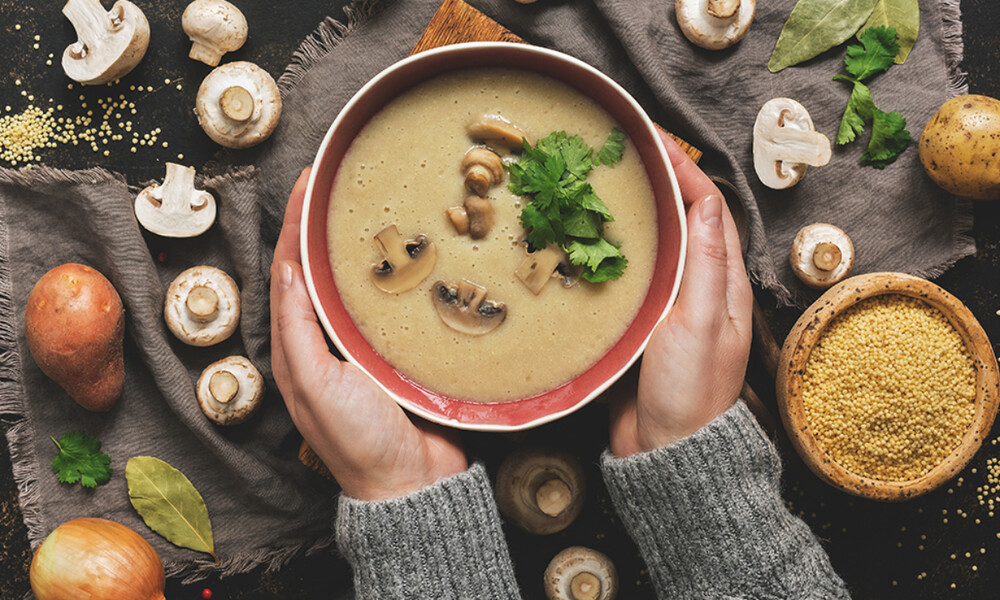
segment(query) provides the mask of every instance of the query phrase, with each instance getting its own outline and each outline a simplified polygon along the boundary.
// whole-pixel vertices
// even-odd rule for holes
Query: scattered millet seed
[[[16,23],[14,29],[19,31],[21,29],[21,25]]]
[[[41,38],[40,35],[35,35],[33,39],[36,41],[40,41]]]
[[[178,160],[183,160],[184,156],[183,154],[178,154],[177,156]]]
[[[38,50],[40,46],[38,43],[33,44],[33,50]]]
[[[887,294],[864,300],[846,310],[829,324],[811,353],[803,376],[802,400],[809,426],[819,445],[843,467],[855,473],[881,480],[913,480],[942,462],[958,444],[973,420],[976,370],[961,337],[940,311],[920,300],[896,294]]]

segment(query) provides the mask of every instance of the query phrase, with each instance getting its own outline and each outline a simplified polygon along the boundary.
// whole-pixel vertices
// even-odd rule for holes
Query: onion
[[[95,518],[78,518],[62,524],[51,533],[35,552],[30,569],[30,583],[37,600],[73,600],[83,598],[94,600],[164,600],[165,577],[163,565],[155,549],[143,538],[128,527],[112,521]]]

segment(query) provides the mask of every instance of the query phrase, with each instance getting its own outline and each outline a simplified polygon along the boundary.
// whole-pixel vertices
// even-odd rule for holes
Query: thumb
[[[723,198],[717,194],[710,194],[699,199],[694,203],[687,217],[689,235],[685,271],[678,297],[678,307],[688,319],[692,329],[696,331],[708,326],[722,315],[726,315],[727,273],[727,248],[723,227]]]

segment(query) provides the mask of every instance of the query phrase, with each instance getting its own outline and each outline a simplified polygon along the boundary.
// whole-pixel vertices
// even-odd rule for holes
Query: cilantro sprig
[[[608,208],[584,179],[596,164],[614,165],[623,157],[625,134],[614,128],[595,158],[593,150],[577,135],[570,136],[564,131],[555,132],[537,142],[534,147],[524,140],[520,161],[508,165],[510,190],[515,194],[532,197],[522,210],[521,222],[527,233],[527,241],[535,248],[541,249],[550,243],[558,245],[567,252],[572,263],[583,267],[582,278],[595,283],[619,278],[629,263],[617,246],[603,237],[603,224],[614,220]]]
[[[79,482],[82,486],[90,488],[107,483],[111,477],[110,458],[107,454],[100,452],[101,442],[96,438],[82,431],[73,431],[62,436],[58,442],[55,438],[50,437],[59,451],[52,461],[52,468],[60,482],[70,484]]]
[[[852,142],[862,133],[868,123],[872,123],[872,133],[867,150],[862,154],[862,163],[881,169],[893,162],[908,146],[911,140],[909,132],[905,129],[906,121],[899,113],[882,111],[876,107],[871,91],[863,81],[890,68],[900,47],[897,41],[897,33],[892,27],[880,26],[867,29],[859,36],[861,44],[849,45],[845,59],[845,68],[849,75],[837,75],[832,79],[850,82],[853,87],[837,135],[836,143],[841,146]]]

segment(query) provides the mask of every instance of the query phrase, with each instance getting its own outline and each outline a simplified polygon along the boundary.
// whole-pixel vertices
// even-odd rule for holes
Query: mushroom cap
[[[485,300],[486,289],[468,280],[463,280],[456,286],[450,286],[439,280],[431,287],[432,301],[439,316],[445,325],[458,332],[473,336],[485,335],[502,324],[506,316],[506,307],[503,303]]]
[[[524,140],[531,144],[531,138],[522,130],[499,114],[486,114],[467,125],[467,133],[475,141],[484,143],[492,149],[504,149],[510,151],[518,151],[522,149]]]
[[[494,223],[495,212],[492,204],[490,200],[486,198],[478,196],[469,196],[464,199],[463,205],[469,220],[469,234],[472,239],[481,239],[486,237],[492,228]]]
[[[215,221],[217,209],[215,199],[210,192],[196,190],[194,186],[195,169],[174,163],[167,163],[167,175],[162,185],[154,184],[142,190],[136,197],[134,208],[137,220],[147,230],[162,237],[181,238],[194,237],[208,230]]]
[[[169,329],[182,342],[195,346],[209,346],[223,341],[231,336],[239,324],[240,312],[239,290],[234,280],[218,268],[203,265],[190,268],[179,274],[170,285],[165,298],[164,317]]]
[[[467,189],[479,196],[485,197],[490,187],[502,181],[505,171],[501,158],[489,148],[474,146],[464,156],[460,164],[460,170],[466,176],[465,183]]]
[[[850,239],[844,231],[837,227],[826,223],[814,223],[801,229],[794,239],[790,253],[790,263],[795,274],[807,285],[815,289],[826,289],[847,277],[852,270],[854,259],[854,248]],[[839,252],[839,262],[831,269],[822,268],[816,262],[823,263],[817,256],[817,250],[827,250],[829,244],[833,244]]]
[[[733,45],[745,36],[753,20],[755,13],[755,0],[740,0],[736,2],[729,1],[724,3],[719,0],[676,0],[675,5],[676,17],[682,32],[689,41],[703,48],[713,50],[723,49]],[[739,5],[733,16],[723,17],[714,16],[715,4]]]
[[[829,139],[821,133],[815,131],[812,119],[803,105],[789,98],[774,98],[765,103],[759,111],[754,125],[753,144],[754,167],[757,174],[763,184],[773,189],[785,189],[799,183],[809,166],[822,166],[828,163],[832,155]]]
[[[130,72],[143,58],[148,47],[150,31],[148,22],[143,12],[134,4],[126,0],[118,0],[106,13],[98,0],[68,0],[62,11],[73,23],[80,39],[65,49],[62,58],[62,66],[67,76],[81,84],[97,85],[120,79]],[[100,27],[87,33],[80,27]],[[94,22],[91,18],[99,11],[102,16]],[[98,48],[89,47],[100,39]]]
[[[523,239],[522,244],[528,254],[515,270],[515,275],[533,294],[538,295],[551,278],[563,278],[563,287],[570,288],[578,281],[582,268],[571,263],[566,252],[559,246],[555,244],[548,244],[544,249],[532,251],[527,241]]]
[[[196,385],[196,394],[200,408],[208,418],[220,425],[236,425],[248,420],[261,406],[264,388],[263,378],[260,373],[247,358],[233,355],[220,360],[206,367],[200,376]]]
[[[544,585],[546,594],[549,600],[614,600],[618,592],[618,581],[617,572],[611,560],[601,552],[581,546],[573,546],[562,551],[551,560],[544,574]]]
[[[495,493],[498,508],[505,517],[523,530],[533,534],[546,535],[563,530],[577,518],[582,510],[586,492],[586,478],[580,462],[571,454],[563,450],[544,447],[524,447],[513,452],[502,464],[497,474]]]
[[[237,50],[242,47],[247,38],[248,30],[246,18],[236,6],[225,0],[195,0],[186,7],[182,16],[182,28],[193,43],[189,57],[214,67],[217,66],[223,54]]]
[[[273,78],[263,69],[252,63],[244,61],[237,61],[217,67],[203,81],[197,93],[195,113],[202,128],[211,139],[222,146],[237,149],[247,148],[259,144],[268,138],[277,126],[282,110],[282,102],[279,90]],[[226,115],[223,108],[223,96],[230,88],[241,88],[248,91],[255,105],[251,115],[247,120],[237,121]]]

